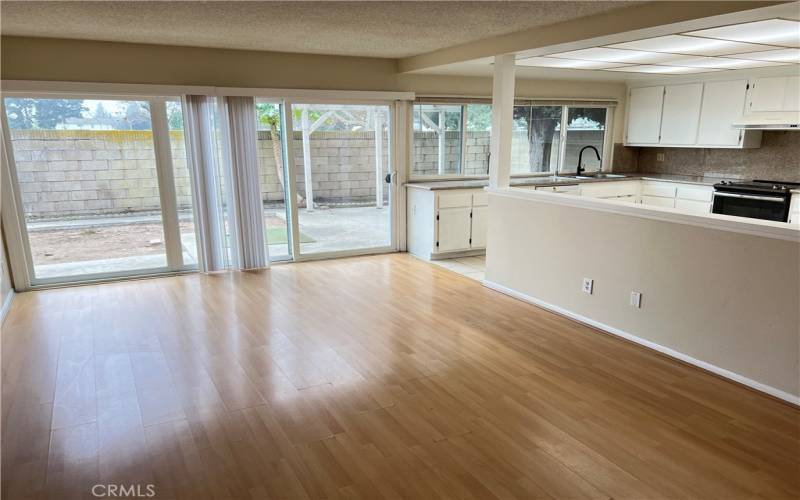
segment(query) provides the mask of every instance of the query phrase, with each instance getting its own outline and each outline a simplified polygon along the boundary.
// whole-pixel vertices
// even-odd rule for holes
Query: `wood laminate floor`
[[[800,410],[675,361],[482,287],[479,283],[402,254],[278,266],[267,272],[185,276],[18,294],[2,331],[2,498],[91,498],[94,484],[154,487],[157,498],[204,499],[320,498],[611,499],[740,499],[797,498],[800,493]]]

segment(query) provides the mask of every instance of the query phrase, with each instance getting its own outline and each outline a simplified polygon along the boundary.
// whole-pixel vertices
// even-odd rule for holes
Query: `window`
[[[9,97],[4,100],[28,244],[26,251],[35,284],[186,269],[195,266],[197,250],[194,237],[192,203],[183,137],[182,110],[180,100],[153,97],[148,99],[52,98],[27,96]]]
[[[512,132],[511,174],[517,176],[576,171],[581,149],[587,146],[597,148],[597,155],[590,148],[584,151],[581,160],[586,172],[599,170],[605,147],[607,123],[611,114],[609,107],[601,104],[563,105],[557,102],[539,104],[521,101],[514,108],[514,120]],[[413,120],[413,147],[411,177],[488,176],[491,127],[491,103],[414,103]]]
[[[603,157],[607,114],[607,108],[601,107],[568,107],[566,143],[565,148],[565,160],[560,171],[567,171],[576,172],[578,164],[579,156],[583,167],[588,171],[599,171]],[[595,147],[597,154],[590,149],[586,149],[581,157],[580,151],[587,147]]]
[[[414,105],[414,174],[423,176],[428,175],[460,175],[462,171],[462,160],[461,155],[463,106],[458,105],[430,104]]]
[[[562,121],[562,106],[514,106],[514,124],[512,142],[512,159],[511,174],[524,174],[555,171],[559,163],[560,151],[560,125]]]

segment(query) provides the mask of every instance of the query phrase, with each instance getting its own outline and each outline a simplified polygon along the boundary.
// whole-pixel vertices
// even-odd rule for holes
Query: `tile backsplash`
[[[631,148],[616,144],[614,152],[614,171],[629,172],[640,172],[752,179],[761,179],[800,182],[800,131],[764,131],[760,148],[750,149],[659,148]],[[658,154],[664,154],[663,161],[658,161]]]

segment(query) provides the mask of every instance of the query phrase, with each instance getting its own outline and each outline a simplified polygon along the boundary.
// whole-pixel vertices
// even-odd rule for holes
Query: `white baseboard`
[[[579,322],[596,328],[620,337],[708,371],[800,407],[800,396],[789,393],[695,358],[680,352],[634,335],[619,329],[599,322],[565,309],[488,280],[483,280],[483,285],[494,290],[531,304],[541,307]]]
[[[4,322],[8,312],[9,311],[15,294],[14,290],[10,290],[4,301],[0,310],[0,325]]]

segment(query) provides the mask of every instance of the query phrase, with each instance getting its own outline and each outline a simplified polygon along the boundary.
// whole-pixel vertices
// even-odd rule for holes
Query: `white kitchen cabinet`
[[[488,204],[488,194],[481,189],[464,189],[432,190],[419,188],[409,185],[407,189],[407,246],[410,253],[428,259],[468,253],[478,253],[485,249],[487,234]]]
[[[696,143],[703,93],[703,83],[691,83],[690,84],[672,85],[665,86],[663,107],[659,142],[663,144],[680,145],[690,145]]]
[[[676,183],[653,181],[646,180],[642,181],[641,192],[642,196],[661,197],[674,199],[675,197],[677,187]]]
[[[689,185],[679,184],[676,189],[676,198],[689,201],[696,201],[708,203],[712,201],[714,188],[712,186],[694,185]]]
[[[748,84],[747,80],[735,80],[731,81],[707,82],[704,88],[697,139],[697,144],[710,147],[717,146],[739,146],[744,136],[744,132],[724,124],[731,124],[742,117],[745,111]],[[760,144],[761,131],[748,131],[748,135],[752,137],[758,136],[758,140]]]
[[[457,207],[439,208],[437,215],[436,231],[437,231],[436,247],[435,252],[438,253],[465,250],[470,249],[471,231],[471,206],[465,207]]]
[[[628,120],[626,124],[626,145],[633,146],[689,147],[708,148],[754,148],[760,146],[762,131],[733,129],[733,125],[745,112],[748,92],[746,80],[697,82],[654,87],[632,88],[629,93],[628,110]],[[662,89],[662,102],[660,106],[654,104],[656,97],[653,89]],[[658,123],[656,135],[650,127],[641,129],[646,119],[648,124]],[[781,100],[784,100],[786,81],[781,84]],[[640,130],[647,130],[646,134]]]
[[[800,224],[800,193],[793,193],[790,202],[790,207],[788,219],[788,222],[794,224]]]
[[[488,231],[488,206],[474,206],[472,210],[471,227],[471,238],[470,247],[474,249],[481,249],[486,248]]]
[[[629,93],[628,100],[626,144],[657,145],[659,141],[664,94],[664,86],[653,86],[655,87],[632,88]]]
[[[748,106],[748,112],[800,111],[800,77],[796,76],[776,77],[758,78],[753,81],[750,91],[750,100]]]
[[[639,181],[619,181],[607,182],[585,183],[580,185],[580,195],[595,198],[609,199],[635,197],[639,194]]]
[[[655,196],[641,195],[641,204],[646,205],[655,206],[670,207],[674,207],[675,199],[673,198]]]
[[[675,199],[675,203],[674,207],[683,211],[694,213],[710,213],[711,209],[711,202],[705,202],[699,201],[680,199]]]

